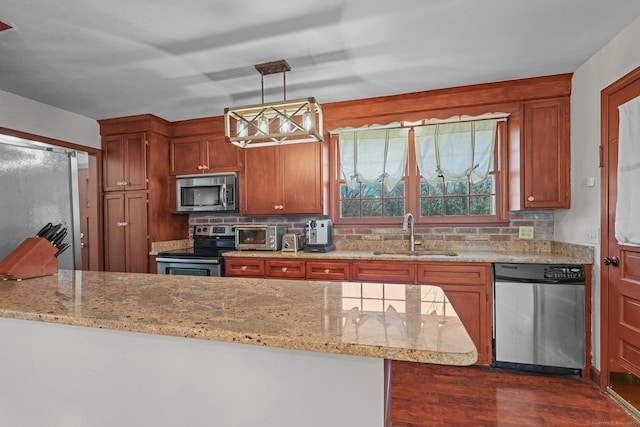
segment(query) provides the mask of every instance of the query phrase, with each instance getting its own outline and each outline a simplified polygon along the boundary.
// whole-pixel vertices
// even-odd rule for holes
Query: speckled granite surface
[[[251,257],[274,258],[315,259],[342,260],[369,260],[406,261],[469,262],[488,262],[539,263],[552,264],[556,263],[579,264],[589,264],[593,262],[593,258],[580,252],[571,253],[557,252],[508,252],[486,251],[456,250],[417,250],[417,255],[398,254],[393,252],[403,250],[391,249],[374,251],[370,250],[337,250],[326,253],[308,253],[303,251],[293,252],[271,251],[236,251],[223,253],[223,257]],[[455,256],[447,255],[451,252],[455,252]],[[381,251],[386,253],[376,254]]]
[[[324,352],[452,365],[471,365],[477,360],[476,349],[442,290],[438,287],[349,283],[182,276],[60,270],[57,275],[18,281],[0,281],[0,317],[32,320],[100,328]]]

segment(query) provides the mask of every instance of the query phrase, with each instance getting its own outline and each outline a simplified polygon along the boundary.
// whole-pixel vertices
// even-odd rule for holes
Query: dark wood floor
[[[596,426],[640,426],[639,422],[630,417],[598,389],[592,382],[573,376],[548,375],[482,367],[452,367],[402,362],[392,362],[391,405],[391,416],[394,427],[473,426]]]

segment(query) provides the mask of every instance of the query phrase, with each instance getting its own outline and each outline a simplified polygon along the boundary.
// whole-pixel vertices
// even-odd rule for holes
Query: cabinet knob
[[[128,182],[124,181],[122,183],[123,186],[127,186],[128,184]]]
[[[325,269],[324,272],[325,274],[329,274],[330,272],[330,270],[329,269]]]
[[[535,197],[534,196],[530,196],[526,199],[529,201],[535,201]]]
[[[209,169],[207,165],[203,165],[202,168],[204,170],[208,170]]]
[[[282,272],[286,272],[287,271],[287,267],[282,267],[281,270]]]
[[[202,170],[203,168],[203,166],[202,165],[198,165],[197,168],[198,170]]]
[[[241,269],[242,271],[246,271],[247,267],[248,266],[243,265],[242,267],[241,265]]]
[[[122,226],[124,227],[128,226],[128,223],[126,222],[122,222]]]

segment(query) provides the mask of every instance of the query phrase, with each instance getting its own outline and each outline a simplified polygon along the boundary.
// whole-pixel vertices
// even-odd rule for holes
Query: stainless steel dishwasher
[[[585,366],[585,303],[584,299],[585,279],[584,265],[577,265],[495,263],[494,268],[494,301],[493,308],[494,358],[492,366],[546,372],[575,373]]]

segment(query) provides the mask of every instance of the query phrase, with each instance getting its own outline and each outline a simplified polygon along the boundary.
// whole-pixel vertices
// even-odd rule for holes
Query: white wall
[[[57,108],[0,90],[0,127],[46,137],[62,141],[96,148],[100,148],[99,126],[96,120]]]
[[[602,90],[640,65],[640,18],[633,23],[623,30],[597,53],[575,71],[572,84],[571,115],[571,151],[572,209],[555,212],[554,239],[562,242],[578,244],[592,244],[587,239],[587,231],[600,229],[601,182],[598,163],[601,132],[600,95]],[[599,276],[600,272],[600,244],[593,244],[596,251],[594,267],[593,332],[594,366],[599,369],[600,365],[600,316]],[[595,187],[587,187],[587,180],[590,176],[595,178]]]

